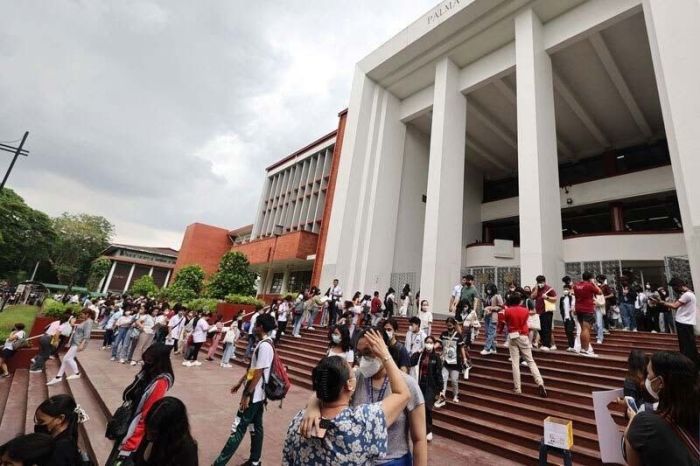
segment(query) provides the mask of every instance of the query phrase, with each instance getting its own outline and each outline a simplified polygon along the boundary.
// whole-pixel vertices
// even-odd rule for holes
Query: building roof
[[[336,136],[338,130],[336,129],[305,146],[301,148],[289,155],[267,167],[265,171],[270,171],[303,153],[311,149],[315,146],[320,144]]]
[[[229,236],[238,236],[247,234],[252,233],[253,228],[253,224],[249,224],[229,231]]]
[[[177,258],[179,251],[172,248],[166,247],[155,247],[145,246],[127,245],[123,244],[113,243],[104,251],[103,251],[102,255],[106,255],[116,249],[125,249],[159,255]]]

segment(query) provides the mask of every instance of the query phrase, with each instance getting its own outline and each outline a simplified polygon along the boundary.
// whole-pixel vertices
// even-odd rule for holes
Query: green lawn
[[[36,316],[39,310],[39,307],[26,305],[14,305],[10,306],[6,306],[2,313],[0,313],[0,342],[3,342],[9,335],[15,323],[22,322],[25,324],[25,329],[28,335],[33,325]]]

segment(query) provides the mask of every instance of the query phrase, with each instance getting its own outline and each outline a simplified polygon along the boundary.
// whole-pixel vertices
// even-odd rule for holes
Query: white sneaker
[[[200,366],[203,364],[199,361],[194,361],[193,360],[192,365],[196,366]]]
[[[443,396],[439,396],[438,400],[434,403],[434,407],[437,408],[441,408],[445,406],[446,405],[446,401],[444,397]]]
[[[182,364],[184,366],[191,367],[192,364],[191,363],[189,360],[185,360],[187,361],[183,361]]]
[[[53,385],[61,382],[62,381],[62,377],[54,377],[54,378],[45,384],[48,386]]]
[[[529,364],[525,361],[522,361],[520,364],[522,365],[520,366],[527,367],[528,365]]]
[[[293,335],[295,339],[296,338],[302,338],[301,335]]]
[[[486,356],[484,355],[488,355],[491,354],[490,350],[484,349],[480,352],[480,354]]]
[[[582,351],[578,354],[584,355],[583,356],[592,358],[596,358],[598,357],[597,353],[596,355],[592,349],[590,349],[586,351]]]
[[[119,362],[119,363],[124,364],[125,364],[126,361],[124,359],[120,359]]]
[[[134,366],[138,363],[137,362],[132,360],[130,363],[131,366]]]
[[[490,350],[490,354],[497,354],[497,350],[494,348]]]
[[[79,379],[81,376],[81,374],[72,374],[74,375],[67,376],[66,379],[68,380]]]
[[[111,356],[110,361],[115,361],[116,359],[116,357],[112,357]]]
[[[565,351],[575,353],[577,352],[574,348],[570,347]]]
[[[630,330],[629,327],[625,327],[621,330],[625,331],[629,331]]]
[[[638,330],[636,329],[631,330],[634,332],[638,332]]]
[[[657,331],[653,330],[652,329],[651,333],[659,333]]]
[[[459,403],[459,399],[458,396],[454,395],[456,396],[454,396],[452,401],[455,403]]]
[[[427,441],[430,442],[433,440],[433,436],[432,432],[429,432],[426,437]]]
[[[550,350],[550,348],[545,346],[543,346],[539,349],[542,351],[549,352]]]
[[[227,368],[231,368],[234,367],[230,364],[224,364],[224,365],[223,367]]]
[[[597,344],[600,345],[604,342],[601,340],[597,340]]]
[[[549,349],[552,351],[556,351],[557,349],[556,345],[552,345]]]
[[[315,330],[315,328],[313,327],[308,327],[307,330]]]

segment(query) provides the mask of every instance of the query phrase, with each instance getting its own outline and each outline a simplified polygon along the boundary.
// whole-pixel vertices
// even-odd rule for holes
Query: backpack
[[[282,361],[270,340],[262,340],[261,343],[266,342],[273,348],[273,358],[270,370],[270,374],[268,380],[264,380],[264,370],[263,373],[263,388],[266,399],[275,401],[279,400],[283,400],[291,387],[291,382]]]

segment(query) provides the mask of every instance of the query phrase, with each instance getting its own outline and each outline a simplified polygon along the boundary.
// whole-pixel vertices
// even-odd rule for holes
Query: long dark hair
[[[700,415],[700,386],[697,367],[690,359],[678,352],[662,351],[653,354],[651,358],[651,365],[654,375],[663,379],[663,387],[659,393],[659,401],[658,410],[659,414],[666,416],[678,425],[694,433],[698,432],[698,419]]]
[[[48,465],[54,448],[54,440],[50,435],[42,433],[29,433],[31,434],[22,435],[10,440],[0,447],[0,456],[7,455],[11,460],[20,462],[27,465]]]
[[[123,396],[123,400],[131,400],[138,403],[146,388],[155,379],[161,375],[166,375],[169,377],[171,386],[174,383],[175,379],[170,358],[170,348],[164,344],[160,343],[154,343],[144,351],[142,358],[145,364],[137,375],[134,380],[124,391]]]
[[[643,351],[637,349],[633,349],[628,356],[628,367],[627,378],[633,379],[640,386],[643,384],[646,373],[647,358]]]
[[[40,412],[52,417],[57,418],[63,415],[67,424],[66,430],[71,438],[77,442],[78,438],[78,416],[76,412],[77,404],[72,396],[65,394],[60,394],[48,398],[45,400],[37,407],[36,412]]]
[[[329,348],[335,346],[332,340],[332,336],[337,329],[340,333],[341,337],[340,345],[344,353],[351,349],[351,343],[349,329],[346,325],[335,325],[331,330],[329,336],[330,341],[329,344]]]
[[[174,464],[174,460],[187,458],[193,449],[196,457],[197,443],[191,435],[186,406],[177,398],[166,396],[155,402],[145,418],[146,438],[153,442],[149,463],[161,465]]]
[[[337,401],[340,396],[343,386],[351,376],[349,367],[345,359],[334,356],[324,357],[314,368],[312,372],[312,377],[313,389],[318,399],[323,402],[327,403]]]

